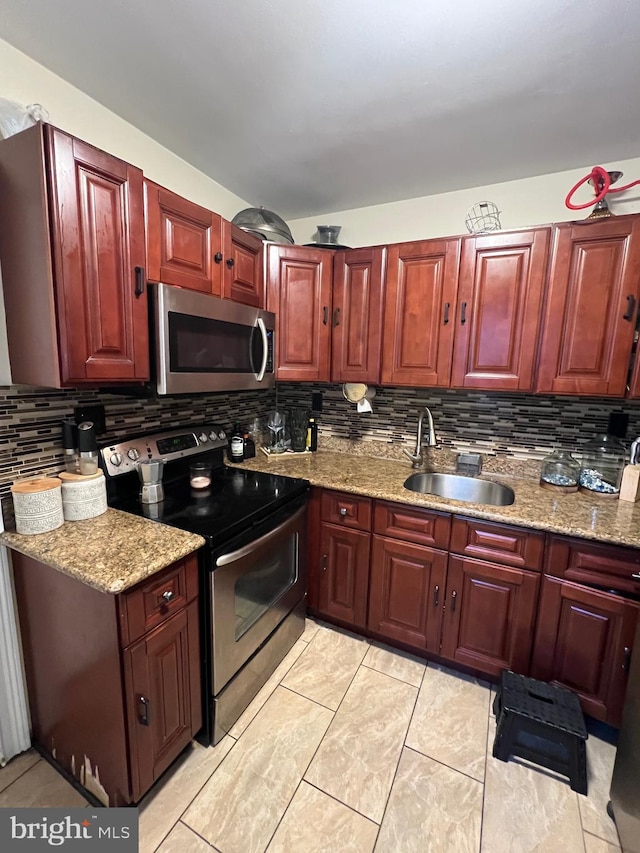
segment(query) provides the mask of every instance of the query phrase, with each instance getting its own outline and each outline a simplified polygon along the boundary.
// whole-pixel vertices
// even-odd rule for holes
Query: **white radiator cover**
[[[5,546],[0,546],[0,766],[6,764],[9,759],[29,748],[30,744],[29,717],[23,670],[21,648],[18,629],[9,553]],[[0,532],[4,529],[0,515]]]

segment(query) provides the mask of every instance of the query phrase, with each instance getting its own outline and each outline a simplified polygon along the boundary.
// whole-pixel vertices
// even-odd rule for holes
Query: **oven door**
[[[305,559],[306,505],[293,511],[283,511],[273,516],[273,528],[265,532],[258,532],[256,538],[226,550],[215,558],[210,580],[212,647],[212,677],[213,694],[217,695],[242,666],[265,641],[282,621],[302,599],[306,592],[306,564]]]
[[[155,365],[158,394],[251,389],[273,386],[275,380],[273,354],[275,316],[268,312],[212,296],[162,284],[149,285],[155,323],[154,333],[156,353]]]

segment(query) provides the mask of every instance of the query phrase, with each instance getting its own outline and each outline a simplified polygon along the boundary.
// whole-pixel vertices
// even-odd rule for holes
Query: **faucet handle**
[[[418,453],[417,455],[414,455],[404,448],[403,447],[403,452],[412,462],[414,468],[418,468],[422,465],[423,457],[422,453]]]

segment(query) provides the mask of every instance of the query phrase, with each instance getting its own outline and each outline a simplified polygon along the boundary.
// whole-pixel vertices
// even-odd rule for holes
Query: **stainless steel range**
[[[202,642],[203,712],[204,726],[199,740],[216,744],[231,727],[303,631],[306,606],[306,508],[309,486],[308,481],[224,466],[227,436],[221,426],[209,423],[131,438],[102,447],[99,456],[107,481],[108,499],[110,506],[199,534],[207,541],[199,554]],[[140,499],[141,485],[137,470],[139,463],[151,459],[163,459],[163,501],[144,504]],[[212,469],[210,488],[201,489],[190,488],[189,465],[195,461],[208,461]]]

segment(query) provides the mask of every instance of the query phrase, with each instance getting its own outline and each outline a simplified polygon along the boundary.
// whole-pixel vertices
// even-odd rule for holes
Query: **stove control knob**
[[[139,451],[135,448],[132,448],[128,450],[127,455],[131,460],[135,461],[139,459],[140,455]]]
[[[218,438],[218,436],[216,432],[212,430],[209,434],[209,439],[212,441],[216,441]]]
[[[224,430],[220,430],[218,434],[219,439],[224,441],[226,438],[226,434]]]
[[[119,466],[122,462],[123,458],[121,454],[117,452],[114,452],[110,457],[110,463],[115,466]]]
[[[208,441],[208,437],[203,431],[198,437],[199,442],[204,443],[206,443]]]

